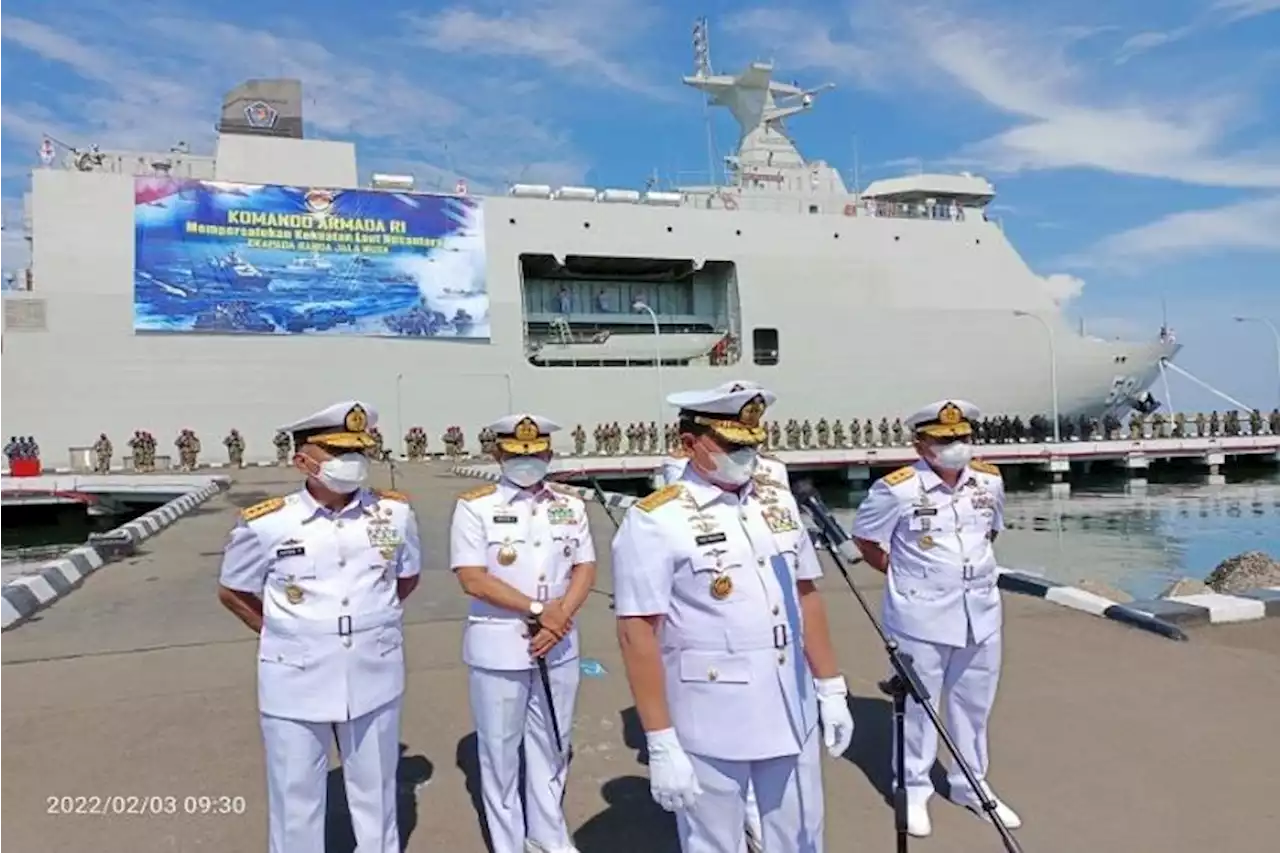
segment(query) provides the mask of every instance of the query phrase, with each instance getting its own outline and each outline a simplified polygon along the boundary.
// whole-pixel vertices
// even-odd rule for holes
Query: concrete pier
[[[216,603],[216,577],[221,549],[239,508],[292,489],[298,481],[287,469],[240,471],[233,488],[148,542],[136,558],[104,567],[80,589],[4,639],[3,772],[10,819],[4,834],[15,850],[251,851],[265,849],[265,775],[255,693],[256,639]],[[992,785],[1023,815],[1022,844],[1035,853],[1160,850],[1169,853],[1263,850],[1280,829],[1271,786],[1280,746],[1257,733],[1271,732],[1280,695],[1280,619],[1192,630],[1192,642],[1178,643],[1040,600],[1006,594],[1005,665],[991,731]],[[476,780],[475,746],[459,649],[465,601],[447,567],[447,529],[455,495],[475,483],[451,476],[440,463],[401,467],[396,486],[411,494],[420,522],[426,562],[422,584],[406,605],[407,692],[403,711],[400,812],[407,853],[484,851],[478,817],[467,787]],[[674,819],[652,803],[607,596],[598,595],[579,614],[583,653],[588,656],[573,730],[574,758],[565,805],[575,844],[585,853],[675,853]],[[875,686],[888,667],[877,641],[831,567],[822,585],[858,729],[845,760],[824,759],[827,849],[892,850],[893,816],[885,802],[891,746],[889,704]],[[243,796],[244,812],[88,816],[49,814],[50,797]],[[936,836],[919,849],[987,853],[999,846],[991,827],[939,797],[931,804]],[[339,774],[330,776],[331,850],[349,850]],[[608,591],[610,522],[594,504],[589,508],[601,563],[599,587]],[[881,576],[858,566],[854,580],[878,606]],[[1186,732],[1226,732],[1228,737],[1189,737]],[[390,485],[381,466],[378,485]]]

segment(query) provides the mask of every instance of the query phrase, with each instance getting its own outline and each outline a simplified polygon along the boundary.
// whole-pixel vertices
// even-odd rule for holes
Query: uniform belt
[[[274,633],[285,635],[327,635],[346,636],[402,623],[402,610],[394,609],[359,614],[338,616],[324,619],[312,619],[292,618],[285,620],[267,620],[264,628]]]
[[[671,648],[689,650],[739,652],[785,649],[792,641],[790,627],[785,624],[778,624],[767,630],[730,631],[718,632],[668,632],[664,638],[664,645]]]

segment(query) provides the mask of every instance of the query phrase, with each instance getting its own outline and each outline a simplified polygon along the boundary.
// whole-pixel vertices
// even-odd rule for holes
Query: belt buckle
[[[775,625],[773,628],[773,636],[774,648],[780,650],[785,648],[788,644],[788,629],[786,625]]]
[[[338,635],[344,637],[350,636],[352,633],[352,619],[350,615],[343,615],[338,618]]]

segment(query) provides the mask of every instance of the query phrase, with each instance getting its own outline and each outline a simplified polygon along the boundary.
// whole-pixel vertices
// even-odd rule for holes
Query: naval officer
[[[580,675],[578,634],[572,620],[589,595],[596,573],[594,545],[583,501],[563,487],[545,481],[552,455],[550,435],[561,427],[537,414],[508,415],[491,425],[502,479],[460,495],[452,520],[450,565],[472,601],[463,639],[463,657],[470,670],[470,702],[477,734],[482,796],[493,853],[575,853],[562,810],[569,736]],[[545,659],[550,677],[552,710],[536,667],[536,658]],[[526,754],[524,803],[518,789],[520,746]],[[551,714],[555,715],[563,749],[557,749]]]
[[[746,791],[753,785],[761,814],[763,847],[770,853],[819,853],[823,848],[823,808],[819,740],[837,757],[848,748],[853,730],[844,678],[838,672],[822,601],[814,583],[823,573],[791,492],[752,480],[765,432],[760,421],[775,395],[758,387],[736,382],[725,388],[671,395],[667,402],[679,409],[679,439],[689,462],[678,480],[643,499],[629,510],[612,545],[615,598],[622,652],[637,710],[646,733],[652,797],[676,816],[683,851],[730,853],[742,849]]]
[[[366,488],[376,411],[367,404],[349,400],[281,428],[294,439],[293,465],[307,476],[303,488],[287,496],[271,498],[243,511],[223,555],[219,600],[259,636],[258,693],[267,769],[270,853],[314,853],[324,848],[328,743],[336,735],[356,843],[360,851],[399,852],[396,793],[401,699],[404,687],[402,602],[417,586],[421,558],[416,516],[403,494]]]
[[[884,625],[903,651],[909,653],[936,709],[945,693],[946,723],[963,757],[989,796],[995,797],[985,781],[988,769],[987,727],[1000,673],[1002,610],[992,543],[1003,528],[1004,486],[997,467],[972,458],[973,424],[982,418],[974,404],[959,400],[935,402],[908,418],[919,460],[878,480],[857,510],[852,535],[867,564],[887,575],[883,606]],[[937,753],[937,734],[924,710],[913,701],[907,707],[904,777],[908,795],[908,832],[921,837],[932,833],[927,804],[934,791],[929,775]],[[949,774],[951,800],[977,811],[981,804],[961,772],[953,767]],[[1011,829],[1021,825],[1014,810],[998,800],[996,815]]]
[[[753,479],[758,485],[790,488],[789,477],[785,463],[773,457],[758,453]],[[746,796],[746,838],[749,849],[755,853],[762,851],[760,813],[753,786],[748,782]],[[682,447],[677,447],[666,457],[657,473],[660,486],[675,482],[682,478],[685,469],[690,459]],[[747,379],[722,384],[713,393],[732,393],[734,389],[741,390],[749,389],[763,390],[763,386]]]

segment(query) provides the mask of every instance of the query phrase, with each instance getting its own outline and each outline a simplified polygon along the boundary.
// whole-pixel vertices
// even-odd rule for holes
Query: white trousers
[[[988,769],[988,722],[996,694],[1001,664],[1002,634],[997,632],[984,642],[959,648],[927,642],[903,636],[895,636],[901,650],[912,656],[916,670],[929,693],[934,709],[944,708],[943,720],[961,755],[980,782],[985,779]],[[916,701],[908,700],[905,717],[905,781],[910,803],[924,803],[935,793],[929,774],[937,756],[938,736],[924,709]],[[959,768],[951,765],[948,775],[952,799],[965,804],[977,799]]]
[[[549,668],[553,699],[565,755],[557,754],[545,692],[537,669],[502,671],[474,668],[470,670],[470,704],[477,734],[482,797],[493,853],[523,853],[526,837],[550,853],[573,850],[562,808],[571,726],[580,676],[577,659]],[[517,789],[520,748],[523,743],[525,756],[525,781],[524,802]]]
[[[264,715],[260,716],[266,755],[269,817],[269,853],[313,853],[324,850],[328,755],[328,748],[336,730],[349,809],[359,853],[400,853],[397,819],[397,777],[401,699],[396,699],[369,713],[349,721],[326,723],[299,721]]]
[[[745,848],[744,826],[748,787],[753,788],[759,808],[762,846],[767,853],[823,853],[824,810],[819,747],[820,727],[814,728],[799,755],[756,761],[730,761],[689,754],[702,790],[691,809],[676,812],[682,853],[738,853]]]

